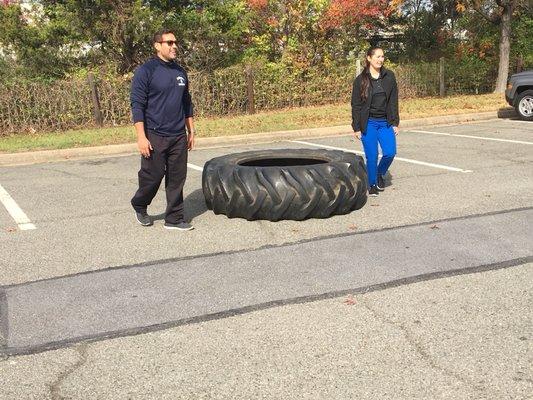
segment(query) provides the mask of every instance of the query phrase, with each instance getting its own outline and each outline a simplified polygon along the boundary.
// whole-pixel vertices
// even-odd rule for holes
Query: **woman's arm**
[[[394,74],[392,75],[393,79],[392,88],[390,98],[389,100],[391,104],[390,103],[392,114],[393,126],[398,127],[400,123],[399,111],[398,88],[397,82]]]
[[[358,76],[354,81],[352,89],[351,105],[352,111],[352,128],[354,132],[361,132],[360,119],[360,112],[362,107],[361,94],[360,96],[361,88],[361,80]]]

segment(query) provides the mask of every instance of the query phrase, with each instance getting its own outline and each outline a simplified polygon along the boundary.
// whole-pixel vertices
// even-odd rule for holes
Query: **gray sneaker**
[[[194,228],[190,223],[183,221],[181,221],[177,223],[173,223],[165,222],[164,224],[164,228],[166,229],[173,230],[188,231],[194,229]]]
[[[149,226],[153,225],[153,223],[146,211],[137,212],[136,210],[136,214],[135,212],[137,222],[143,226]]]
[[[376,186],[377,185],[374,185],[370,187],[368,192],[368,196],[373,197],[377,197],[379,194],[379,192]]]

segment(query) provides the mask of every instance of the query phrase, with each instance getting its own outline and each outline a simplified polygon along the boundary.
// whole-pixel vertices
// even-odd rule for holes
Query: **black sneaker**
[[[137,212],[136,210],[136,214],[135,212],[137,222],[143,226],[149,226],[153,225],[153,223],[146,211]]]
[[[374,185],[370,187],[368,194],[371,197],[377,197],[379,194],[379,192],[376,185]]]
[[[164,228],[166,229],[173,230],[188,231],[194,229],[194,227],[190,224],[184,221],[181,221],[177,223],[173,223],[165,222],[164,224]]]
[[[384,191],[385,189],[385,184],[384,179],[382,175],[378,175],[376,188],[377,188],[378,191]]]

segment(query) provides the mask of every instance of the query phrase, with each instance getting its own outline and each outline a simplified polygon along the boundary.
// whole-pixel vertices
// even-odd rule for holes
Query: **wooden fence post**
[[[523,65],[524,63],[522,55],[518,55],[517,57],[516,66],[516,73],[518,73],[523,71]]]
[[[252,66],[248,64],[245,68],[246,89],[247,95],[247,114],[255,114],[255,109],[254,86],[254,82],[253,71]]]
[[[444,97],[445,95],[445,60],[442,56],[439,60],[439,93],[440,97]]]
[[[96,124],[100,127],[104,126],[103,125],[103,117],[101,112],[100,103],[96,82],[93,74],[89,72],[88,79],[88,83],[91,89],[91,94],[93,106],[93,113]]]

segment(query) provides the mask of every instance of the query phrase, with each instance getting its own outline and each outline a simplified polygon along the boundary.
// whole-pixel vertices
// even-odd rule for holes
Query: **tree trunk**
[[[505,92],[508,77],[509,69],[510,48],[511,26],[512,7],[510,3],[503,6],[501,21],[501,33],[499,49],[499,62],[498,75],[495,88],[494,93],[501,93]]]

